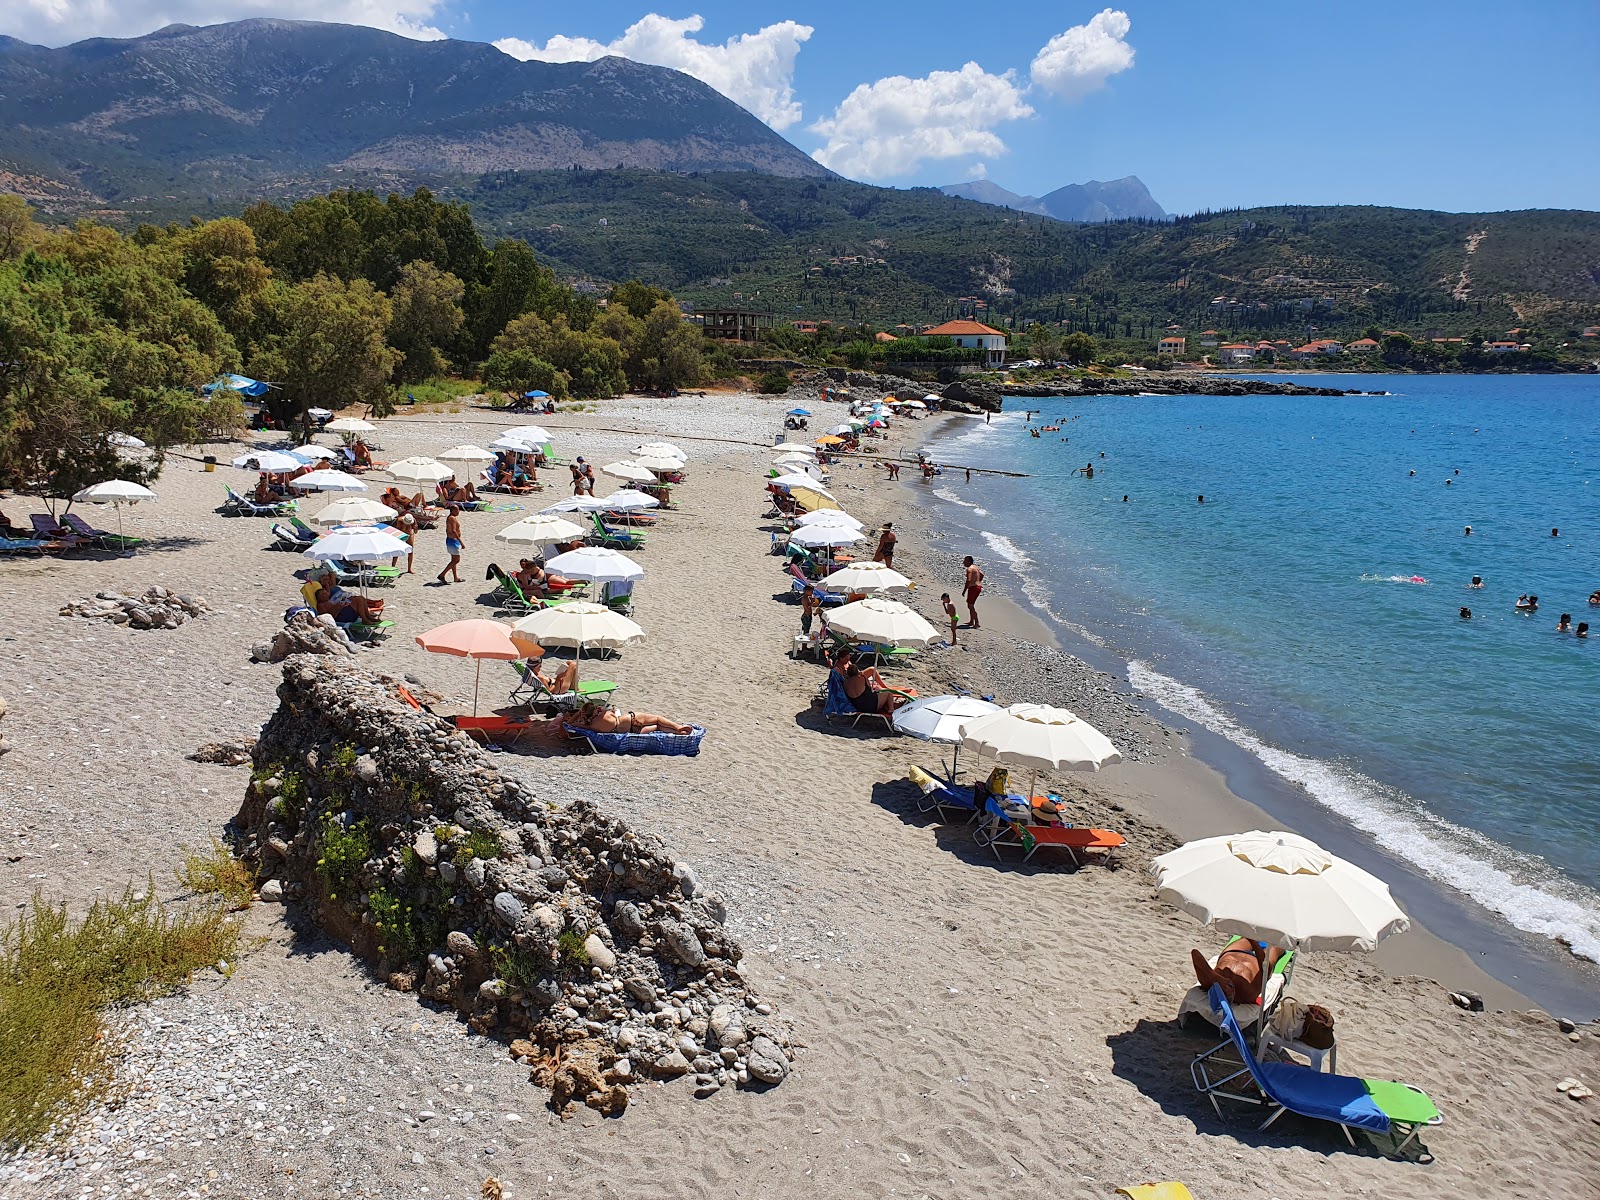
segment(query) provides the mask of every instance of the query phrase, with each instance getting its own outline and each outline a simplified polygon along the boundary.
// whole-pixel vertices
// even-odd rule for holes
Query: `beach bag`
[[[1325,1050],[1331,1048],[1335,1042],[1334,1019],[1330,1011],[1321,1005],[1312,1004],[1305,1008],[1302,1029],[1299,1039],[1303,1044],[1314,1049]]]
[[[988,794],[997,797],[1006,795],[1009,790],[1009,770],[1002,766],[996,766],[992,771],[987,782],[987,788]]]

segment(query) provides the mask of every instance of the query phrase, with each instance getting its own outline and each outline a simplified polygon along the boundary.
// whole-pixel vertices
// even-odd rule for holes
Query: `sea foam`
[[[1524,931],[1562,940],[1578,955],[1600,963],[1600,894],[1564,878],[1555,878],[1543,864],[1425,811],[1403,794],[1337,764],[1290,752],[1266,743],[1195,688],[1157,672],[1141,660],[1128,663],[1129,683],[1157,704],[1214,732],[1253,755],[1279,776],[1303,788],[1310,797],[1431,878],[1467,894]]]

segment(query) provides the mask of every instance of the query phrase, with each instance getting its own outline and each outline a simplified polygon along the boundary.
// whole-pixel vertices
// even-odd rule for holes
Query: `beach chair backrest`
[[[1228,1000],[1218,984],[1213,983],[1209,989],[1208,994],[1212,1010],[1218,1014],[1223,1028],[1230,1038],[1244,1065],[1273,1102],[1282,1105],[1281,1099],[1272,1093],[1267,1082],[1262,1080],[1257,1060]]]
[[[855,710],[844,690],[842,679],[836,671],[830,671],[827,680],[825,715],[829,716],[854,713]]]

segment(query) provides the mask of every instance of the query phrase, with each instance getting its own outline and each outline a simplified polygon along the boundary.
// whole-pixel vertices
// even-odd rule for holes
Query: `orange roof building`
[[[1002,331],[973,320],[958,319],[945,322],[924,331],[924,336],[949,338],[959,347],[984,350],[984,362],[986,366],[1000,366],[1005,362],[1007,339]]]

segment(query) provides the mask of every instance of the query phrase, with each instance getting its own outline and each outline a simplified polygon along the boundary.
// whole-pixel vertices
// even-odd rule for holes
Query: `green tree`
[[[460,279],[427,260],[419,259],[403,267],[391,294],[392,313],[389,332],[390,342],[404,357],[396,372],[397,383],[415,383],[444,372],[448,365],[439,347],[456,338],[464,323],[462,304],[464,285]]]
[[[157,233],[150,242],[150,253],[166,265],[168,272],[189,294],[212,310],[241,350],[252,346],[270,309],[272,272],[258,254],[254,231],[240,218],[224,218]]]
[[[559,402],[569,396],[569,382],[566,374],[528,348],[507,348],[498,350],[491,354],[484,367],[484,384],[491,389],[510,392],[519,397],[531,390],[544,390]]]
[[[1063,359],[1076,365],[1082,366],[1094,362],[1101,349],[1095,338],[1080,331],[1066,335],[1062,340],[1060,347],[1060,354]]]
[[[492,352],[524,350],[549,363],[567,376],[572,394],[579,398],[604,398],[622,394],[628,387],[628,379],[624,372],[623,346],[598,330],[584,331],[571,329],[563,313],[548,321],[535,312],[529,312],[513,320],[491,345]]]
[[[679,306],[674,301],[661,301],[654,306],[647,317],[641,321],[639,333],[632,348],[623,347],[627,354],[625,370],[628,384],[635,390],[662,391],[703,383],[705,364],[705,339],[697,328],[685,323]]]
[[[647,317],[657,304],[672,299],[671,293],[662,288],[646,284],[636,279],[616,285],[607,297],[609,305],[622,307],[634,318],[642,320]]]
[[[276,329],[264,341],[250,367],[253,376],[278,382],[282,387],[269,394],[268,406],[281,425],[305,426],[307,408],[317,406],[337,409],[353,402],[367,404],[374,413],[383,414],[391,408],[389,385],[393,371],[403,356],[388,345],[385,337],[393,316],[390,300],[364,279],[347,280],[321,273],[310,280],[280,290],[276,303]]]
[[[0,193],[0,262],[19,257],[36,242],[43,232],[34,220],[30,206],[19,196],[8,193]]]

